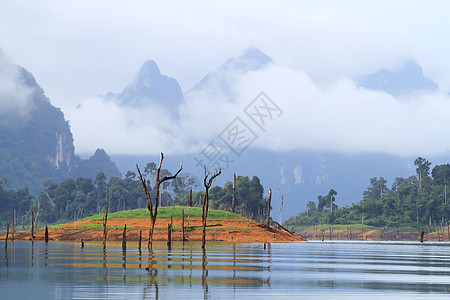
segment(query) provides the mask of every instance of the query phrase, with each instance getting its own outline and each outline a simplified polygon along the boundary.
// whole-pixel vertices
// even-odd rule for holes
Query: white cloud
[[[398,100],[386,94],[356,88],[351,80],[354,76],[367,74],[382,68],[394,69],[408,59],[413,58],[423,65],[425,74],[436,80],[444,92],[450,89],[450,45],[446,42],[449,30],[446,3],[438,1],[431,5],[409,5],[405,2],[380,1],[370,4],[353,1],[312,3],[283,1],[158,1],[137,0],[130,2],[104,0],[95,2],[84,0],[73,2],[49,0],[36,3],[9,2],[0,9],[0,34],[3,48],[13,61],[29,69],[55,105],[61,107],[70,121],[75,138],[77,152],[90,153],[100,146],[112,153],[159,153],[163,148],[167,152],[193,152],[216,137],[262,89],[283,108],[284,114],[279,120],[275,120],[253,145],[278,151],[294,149],[326,150],[344,152],[381,152],[401,155],[446,153],[450,148],[450,139],[446,139],[446,129],[450,125],[445,115],[449,108],[448,97],[445,93],[422,94]],[[205,75],[229,58],[240,54],[250,46],[255,46],[271,56],[279,66],[246,76],[237,87],[240,97],[233,103],[209,94],[195,95],[180,108],[181,122],[175,123],[156,107],[150,112],[121,109],[112,103],[105,103],[91,96],[110,92],[118,92],[131,81],[142,62],[154,58],[163,73],[178,80],[184,90],[189,89]],[[13,92],[18,100],[13,105],[26,104],[28,90],[14,86],[14,81],[0,80],[0,105],[12,105],[4,100]],[[72,108],[82,101],[81,109]]]
[[[450,149],[450,140],[447,131],[450,126],[450,120],[446,114],[450,109],[450,98],[444,93],[423,93],[397,99],[386,93],[358,88],[353,81],[346,79],[336,81],[325,86],[315,84],[306,73],[276,66],[271,66],[267,69],[241,76],[234,87],[237,94],[235,101],[231,102],[215,93],[204,93],[190,94],[185,104],[180,107],[180,121],[175,121],[161,109],[155,106],[148,110],[125,109],[111,102],[106,103],[99,99],[91,99],[82,103],[81,108],[71,111],[68,115],[74,133],[77,152],[91,152],[98,147],[102,147],[110,153],[156,154],[163,150],[169,153],[195,153],[211,141],[220,142],[218,136],[234,118],[241,117],[259,137],[251,146],[277,151],[288,151],[296,149],[327,151],[345,153],[384,153],[401,156],[446,154]],[[282,116],[274,116],[272,121],[267,121],[266,131],[261,130],[244,114],[244,109],[262,90],[283,110]],[[302,175],[297,170],[300,180]]]
[[[9,62],[6,57],[2,54],[0,49],[0,114],[2,115],[13,114],[26,115],[32,107],[31,96],[33,90],[24,83],[18,67]]]
[[[161,109],[156,106],[148,109],[143,109],[125,108],[118,105],[114,102],[106,102],[101,98],[92,98],[85,101],[77,108],[69,111],[67,117],[70,122],[74,137],[76,151],[79,153],[93,153],[98,147],[103,148],[110,154],[135,154],[140,155],[157,154],[162,151],[167,154],[178,153],[185,151],[190,152],[189,147],[185,148],[188,144],[183,133],[179,128],[177,123],[173,121],[169,115]]]
[[[427,69],[439,74],[444,83],[446,75],[438,68],[442,62],[431,62],[425,58],[436,51],[423,46],[431,44],[421,43],[422,34],[417,37],[391,20],[386,20],[382,11],[373,9],[386,6],[382,3],[367,5],[364,11],[351,11],[355,4],[343,4],[336,7],[306,3],[301,4],[278,1],[191,1],[187,2],[169,1],[162,2],[137,0],[130,2],[104,0],[95,2],[83,0],[73,2],[48,0],[35,3],[8,2],[0,11],[0,33],[2,37],[2,46],[14,61],[30,70],[36,77],[54,103],[65,110],[78,104],[80,100],[110,91],[117,92],[130,81],[141,64],[148,59],[155,59],[160,66],[162,73],[178,79],[184,91],[189,89],[205,74],[219,65],[228,58],[240,54],[250,46],[256,46],[271,56],[279,65],[305,71],[316,82],[332,82],[338,78],[369,73],[383,67],[394,67],[414,55],[419,62],[426,61]],[[388,3],[392,10],[403,13],[405,7]],[[418,20],[410,19],[402,13],[404,24],[416,24]],[[379,13],[366,14],[372,10]]]
[[[294,149],[322,150],[349,153],[385,153],[404,156],[421,154],[426,155],[443,154],[450,150],[450,142],[447,131],[450,126],[450,121],[446,112],[450,110],[450,99],[445,93],[423,93],[397,99],[383,92],[377,92],[355,87],[355,83],[347,79],[337,81],[324,87],[315,85],[304,72],[298,72],[274,66],[264,71],[250,74],[242,81],[243,93],[244,97],[249,99],[263,89],[284,111],[283,115],[269,124],[268,129],[255,144],[260,147],[267,148],[276,151],[284,151]]]

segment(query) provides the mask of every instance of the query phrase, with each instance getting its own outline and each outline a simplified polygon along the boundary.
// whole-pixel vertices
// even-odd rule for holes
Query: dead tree
[[[9,223],[7,223],[7,231],[5,241],[5,253],[7,249],[8,240],[9,232]]]
[[[46,224],[45,231],[45,243],[48,243],[49,238],[48,227]]]
[[[235,202],[236,196],[235,196],[236,180],[236,175],[234,172],[233,177],[233,187],[232,185],[233,190],[232,207],[231,211],[233,212],[231,213],[235,213]]]
[[[182,242],[184,243],[186,241],[185,232],[184,217],[185,219],[184,214],[184,209],[182,209],[182,224],[181,222],[182,230]]]
[[[173,221],[171,216],[170,223],[168,225],[168,235],[167,246],[169,250],[171,249],[172,237],[172,231]]]
[[[269,229],[270,228],[269,224],[270,220],[271,202],[271,200],[272,192],[270,188],[269,190],[269,196],[268,201],[267,216],[266,220],[263,224],[262,223],[260,227]]]
[[[142,230],[140,230],[139,233],[139,237],[138,248],[139,252],[141,252],[141,248],[142,236]]]
[[[109,188],[107,183],[107,192],[106,205],[106,209],[105,214],[103,220],[103,251],[107,250],[106,249],[107,230],[107,219],[108,215],[109,197]]]
[[[126,226],[127,228],[126,223],[124,226],[122,238],[122,250],[125,255],[126,249],[126,245],[127,241],[126,236]]]
[[[205,167],[205,176],[204,180],[205,192],[204,199],[202,205],[202,221],[203,229],[202,242],[202,246],[203,250],[205,248],[206,240],[206,228],[207,218],[209,203],[209,197],[208,193],[214,179],[221,174],[221,169],[219,169],[219,172],[215,171],[213,175],[208,179],[211,173],[207,173],[206,169],[206,165]]]
[[[33,242],[35,238],[34,233],[34,213],[35,212],[31,211],[31,239]]]
[[[189,207],[192,207],[192,189],[190,189],[189,203]]]
[[[159,192],[160,186],[164,181],[175,179],[182,170],[182,161],[178,171],[174,175],[170,176],[164,176],[161,180],[160,176],[161,168],[164,157],[163,153],[161,152],[160,162],[156,172],[155,200],[155,207],[153,208],[152,200],[146,184],[145,180],[142,175],[137,164],[136,165],[140,181],[141,181],[144,191],[147,202],[147,208],[150,214],[150,225],[148,242],[148,246],[151,247],[156,220],[159,203]]]

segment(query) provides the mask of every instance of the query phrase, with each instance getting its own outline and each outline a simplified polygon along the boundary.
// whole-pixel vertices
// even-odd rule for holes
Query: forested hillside
[[[106,207],[106,200],[109,192],[109,212],[113,212],[146,207],[146,200],[141,183],[133,171],[128,171],[124,179],[117,177],[112,177],[108,180],[104,173],[98,173],[94,179],[89,177],[69,178],[58,184],[49,179],[44,182],[38,197],[34,199],[27,188],[14,190],[4,181],[0,181],[0,205],[2,209],[0,213],[0,220],[1,224],[10,223],[14,219],[16,225],[29,225],[31,211],[33,211],[36,223],[43,225],[76,220],[95,214],[104,212]],[[235,192],[236,196],[235,205],[235,211],[244,216],[259,220],[266,214],[268,200],[264,198],[264,190],[257,176],[250,179],[245,176],[237,176]],[[191,191],[193,189],[191,206],[201,206],[204,194],[198,181],[193,176],[182,174],[172,181],[162,183],[160,206],[189,205]],[[227,182],[223,187],[217,186],[212,187],[210,191],[210,207],[214,209],[231,210],[233,193],[232,182]],[[148,163],[144,170],[143,175],[153,194],[156,172],[156,163]],[[168,176],[172,175],[167,169],[161,169],[162,176]]]
[[[428,228],[430,224],[446,225],[450,216],[449,190],[450,176],[450,164],[437,165],[430,171],[431,162],[419,156],[414,162],[416,169],[416,176],[405,178],[397,177],[390,188],[386,185],[387,181],[382,177],[378,178],[370,178],[369,186],[362,196],[362,200],[350,206],[339,207],[339,192],[331,189],[328,194],[317,198],[317,202],[309,201],[306,206],[306,210],[287,220],[283,224],[294,231],[302,226],[326,224],[347,224],[362,223],[379,227],[388,227],[393,228],[406,227],[418,229]]]
[[[95,178],[96,173],[103,171],[107,177],[116,176],[121,176],[120,171],[103,150],[98,150],[90,159],[84,160],[75,154],[72,133],[68,122],[60,109],[52,105],[32,74],[22,67],[8,63],[0,64],[0,72],[9,72],[8,79],[15,84],[20,92],[17,91],[1,96],[7,98],[9,105],[0,109],[0,177],[4,183],[9,185],[13,188],[18,189],[27,187],[30,193],[34,196],[38,195],[42,182],[48,179],[58,183],[69,177],[88,177]]]

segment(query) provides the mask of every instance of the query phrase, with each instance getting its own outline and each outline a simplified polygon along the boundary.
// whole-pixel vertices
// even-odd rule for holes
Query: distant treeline
[[[352,224],[356,223],[384,227],[396,228],[407,227],[426,230],[432,226],[446,226],[450,216],[450,187],[450,164],[437,165],[430,171],[431,162],[419,156],[414,162],[417,174],[408,178],[396,178],[390,190],[386,185],[387,181],[383,177],[377,178],[370,178],[370,183],[367,189],[363,194],[363,199],[349,207],[339,207],[335,204],[338,198],[338,192],[333,189],[325,196],[318,196],[318,202],[309,201],[306,206],[306,211],[300,213],[284,222],[284,226],[293,230],[300,226],[327,224]]]
[[[76,179],[68,178],[58,184],[50,180],[44,182],[38,196],[35,200],[27,188],[12,190],[5,179],[0,181],[0,223],[11,223],[14,218],[16,225],[30,225],[30,211],[34,212],[35,221],[40,224],[50,224],[76,220],[94,214],[105,212],[107,193],[109,193],[109,212],[146,207],[146,200],[141,182],[137,178],[135,172],[129,171],[124,178],[111,177],[108,182],[106,177],[102,172],[98,173],[95,179],[80,177]],[[267,200],[263,196],[264,190],[258,177],[249,178],[244,176],[237,176],[236,183],[236,193],[235,208],[237,212],[250,218],[261,219],[266,212]],[[192,188],[192,206],[200,206],[204,196],[201,185],[191,176],[180,176],[172,181],[163,183],[162,188],[160,202],[162,206],[180,205],[188,205]],[[214,209],[230,210],[233,196],[232,187],[232,182],[227,182],[223,187],[215,186],[210,189],[210,206]],[[146,179],[151,191],[154,183],[156,167],[156,163],[148,163],[143,174]],[[161,176],[171,176],[169,171],[161,169]]]

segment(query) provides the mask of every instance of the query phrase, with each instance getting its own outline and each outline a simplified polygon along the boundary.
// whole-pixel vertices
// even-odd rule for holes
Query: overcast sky
[[[450,141],[447,137],[447,130],[450,126],[446,113],[450,108],[447,94],[450,90],[450,1],[279,1],[127,1],[20,1],[0,0],[0,47],[9,60],[26,68],[34,75],[54,105],[61,108],[71,122],[77,153],[93,153],[94,149],[102,146],[109,153],[153,154],[168,148],[173,152],[199,150],[192,143],[193,138],[197,145],[209,142],[262,90],[279,103],[285,113],[254,145],[278,151],[303,148],[347,152],[379,152],[399,155],[442,154],[450,151]],[[231,57],[239,55],[252,46],[260,49],[275,60],[275,65],[260,72],[240,78],[238,100],[233,106],[209,96],[186,103],[180,110],[185,119],[175,127],[161,113],[151,121],[144,112],[120,110],[117,106],[104,103],[95,96],[111,91],[119,92],[130,83],[145,60],[154,59],[163,74],[177,79],[183,90],[188,90],[206,74]],[[395,70],[411,58],[423,66],[424,74],[439,85],[441,92],[421,95],[399,101],[386,94],[358,89],[352,81],[353,77],[372,73],[383,68]],[[212,113],[205,117],[214,125],[203,128],[205,114],[201,108],[215,100],[221,109],[219,115]],[[146,134],[157,144],[142,140],[142,134]],[[107,131],[113,131],[118,137],[113,141]],[[74,109],[79,103],[84,103],[81,110]],[[132,145],[123,149],[124,140]]]

